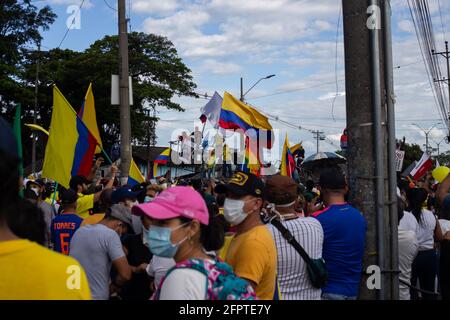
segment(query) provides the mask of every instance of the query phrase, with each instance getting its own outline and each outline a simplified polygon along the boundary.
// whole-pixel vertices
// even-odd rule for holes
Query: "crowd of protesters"
[[[348,188],[347,178],[338,166],[325,168],[316,181],[310,180],[300,183],[290,177],[278,175],[259,177],[247,172],[232,172],[228,167],[223,178],[217,180],[215,171],[210,171],[206,179],[167,180],[163,178],[133,186],[119,184],[116,176],[119,169],[112,165],[106,178],[96,177],[95,172],[103,162],[98,158],[89,177],[73,176],[68,190],[41,179],[32,179],[25,182],[19,177],[17,149],[11,129],[0,119],[0,252],[0,299],[19,299],[172,300],[260,299],[307,300],[357,300],[362,281],[367,223],[364,215],[347,202]],[[450,299],[450,175],[436,185],[431,174],[423,181],[414,185],[400,181],[398,190],[400,299]]]

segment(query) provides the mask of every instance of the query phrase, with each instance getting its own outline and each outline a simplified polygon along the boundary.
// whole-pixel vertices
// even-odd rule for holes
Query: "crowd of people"
[[[112,164],[108,178],[96,177],[95,172],[103,161],[97,160],[89,177],[73,176],[67,189],[40,179],[31,179],[24,183],[19,175],[17,149],[11,129],[0,118],[0,181],[0,299],[191,300],[275,300],[358,300],[362,280],[367,224],[363,214],[347,202],[348,184],[344,173],[337,165],[323,169],[317,181],[309,180],[302,184],[287,176],[278,175],[259,177],[250,173],[237,171],[230,177],[172,181],[162,178],[133,186],[118,184],[117,168]],[[436,186],[430,173],[425,180],[414,185],[400,181],[398,190],[400,299],[450,299],[450,223],[447,216],[450,212],[450,174]]]

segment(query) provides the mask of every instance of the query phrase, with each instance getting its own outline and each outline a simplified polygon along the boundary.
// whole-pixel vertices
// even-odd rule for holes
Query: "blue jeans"
[[[358,298],[355,296],[351,297],[339,294],[327,293],[322,293],[322,297],[321,295],[322,300],[355,300]]]

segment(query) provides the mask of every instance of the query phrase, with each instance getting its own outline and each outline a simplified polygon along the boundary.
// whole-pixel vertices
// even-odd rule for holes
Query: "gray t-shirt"
[[[95,224],[93,225],[87,225],[80,228],[76,231],[71,241],[70,248],[70,256],[74,257],[82,266],[86,273],[93,300],[105,300],[109,299],[109,284],[112,261],[125,256],[119,236],[116,232],[102,224]]]
[[[44,201],[40,201],[38,205],[39,207],[42,211],[43,215],[46,225],[46,239],[45,246],[50,249],[51,239],[51,223],[55,216],[56,215],[55,210],[51,205]]]

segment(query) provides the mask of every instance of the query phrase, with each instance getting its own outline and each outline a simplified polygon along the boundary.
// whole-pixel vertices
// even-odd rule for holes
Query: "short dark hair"
[[[346,187],[346,183],[345,176],[342,171],[338,168],[334,167],[330,168],[327,168],[322,171],[320,176],[319,183],[320,187],[324,189],[337,190],[341,190],[345,188]]]

